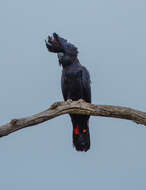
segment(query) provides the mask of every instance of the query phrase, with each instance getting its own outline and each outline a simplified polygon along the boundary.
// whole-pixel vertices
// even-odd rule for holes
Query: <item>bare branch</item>
[[[79,100],[77,101],[76,101],[57,102],[50,106],[50,108],[40,113],[33,115],[32,116],[18,119],[15,119],[11,120],[11,122],[4,125],[0,126],[0,137],[5,136],[15,131],[41,123],[61,115],[66,114],[83,114],[95,116],[109,117],[130,120],[138,124],[142,124],[146,126],[146,113],[126,107],[117,106],[105,105],[96,105],[84,102],[83,100]]]

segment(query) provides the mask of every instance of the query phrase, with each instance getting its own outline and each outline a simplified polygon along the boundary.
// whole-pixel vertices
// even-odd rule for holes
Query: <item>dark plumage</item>
[[[63,96],[65,101],[69,99],[74,100],[82,99],[86,101],[87,102],[91,103],[91,93],[90,80],[90,76],[88,70],[80,64],[78,58],[77,59],[78,52],[77,48],[66,40],[60,37],[55,33],[54,32],[53,37],[48,37],[48,41],[46,41],[46,45],[48,49],[48,51],[52,52],[57,53],[59,61],[59,63],[63,68],[61,80],[61,85]],[[73,126],[73,144],[77,151],[86,151],[90,148],[90,144],[89,123],[89,117],[91,116],[84,115],[80,115],[70,114],[71,119]]]

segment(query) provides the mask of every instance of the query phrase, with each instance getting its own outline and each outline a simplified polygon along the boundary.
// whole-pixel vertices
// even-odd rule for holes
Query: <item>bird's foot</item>
[[[67,99],[67,103],[70,103],[68,104],[72,103],[72,99]]]
[[[82,99],[79,99],[80,104],[81,103],[82,103],[86,102]]]

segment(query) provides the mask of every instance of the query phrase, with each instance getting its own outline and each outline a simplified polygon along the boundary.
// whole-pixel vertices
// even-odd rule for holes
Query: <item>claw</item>
[[[71,104],[73,100],[71,99],[67,99],[67,103]]]

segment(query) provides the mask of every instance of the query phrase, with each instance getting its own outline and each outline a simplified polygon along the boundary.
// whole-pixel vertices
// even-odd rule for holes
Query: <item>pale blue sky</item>
[[[90,72],[92,83],[92,97],[93,103],[102,104],[122,105],[146,111],[146,91],[145,87],[146,75],[146,27],[145,23],[146,17],[146,2],[143,0],[103,0],[97,1],[93,0],[89,1],[78,0],[70,1],[65,0],[59,1],[56,0],[52,1],[47,0],[37,1],[6,0],[0,2],[0,50],[1,54],[0,59],[0,83],[1,87],[0,100],[0,125],[4,124],[12,119],[27,116],[41,111],[47,108],[55,101],[63,100],[60,87],[61,67],[58,66],[56,55],[47,53],[44,41],[48,35],[55,32],[68,39],[79,48],[79,56],[80,62],[88,68]],[[86,153],[80,153],[75,151],[72,146],[72,127],[69,116],[65,115],[54,119],[36,126],[19,131],[0,139],[0,148],[1,152],[0,159],[0,186],[2,190],[50,189],[55,190],[61,189],[108,190],[131,190],[146,190],[146,128],[138,128],[136,124],[129,121],[115,119],[91,117],[90,121],[91,143],[91,149]]]

